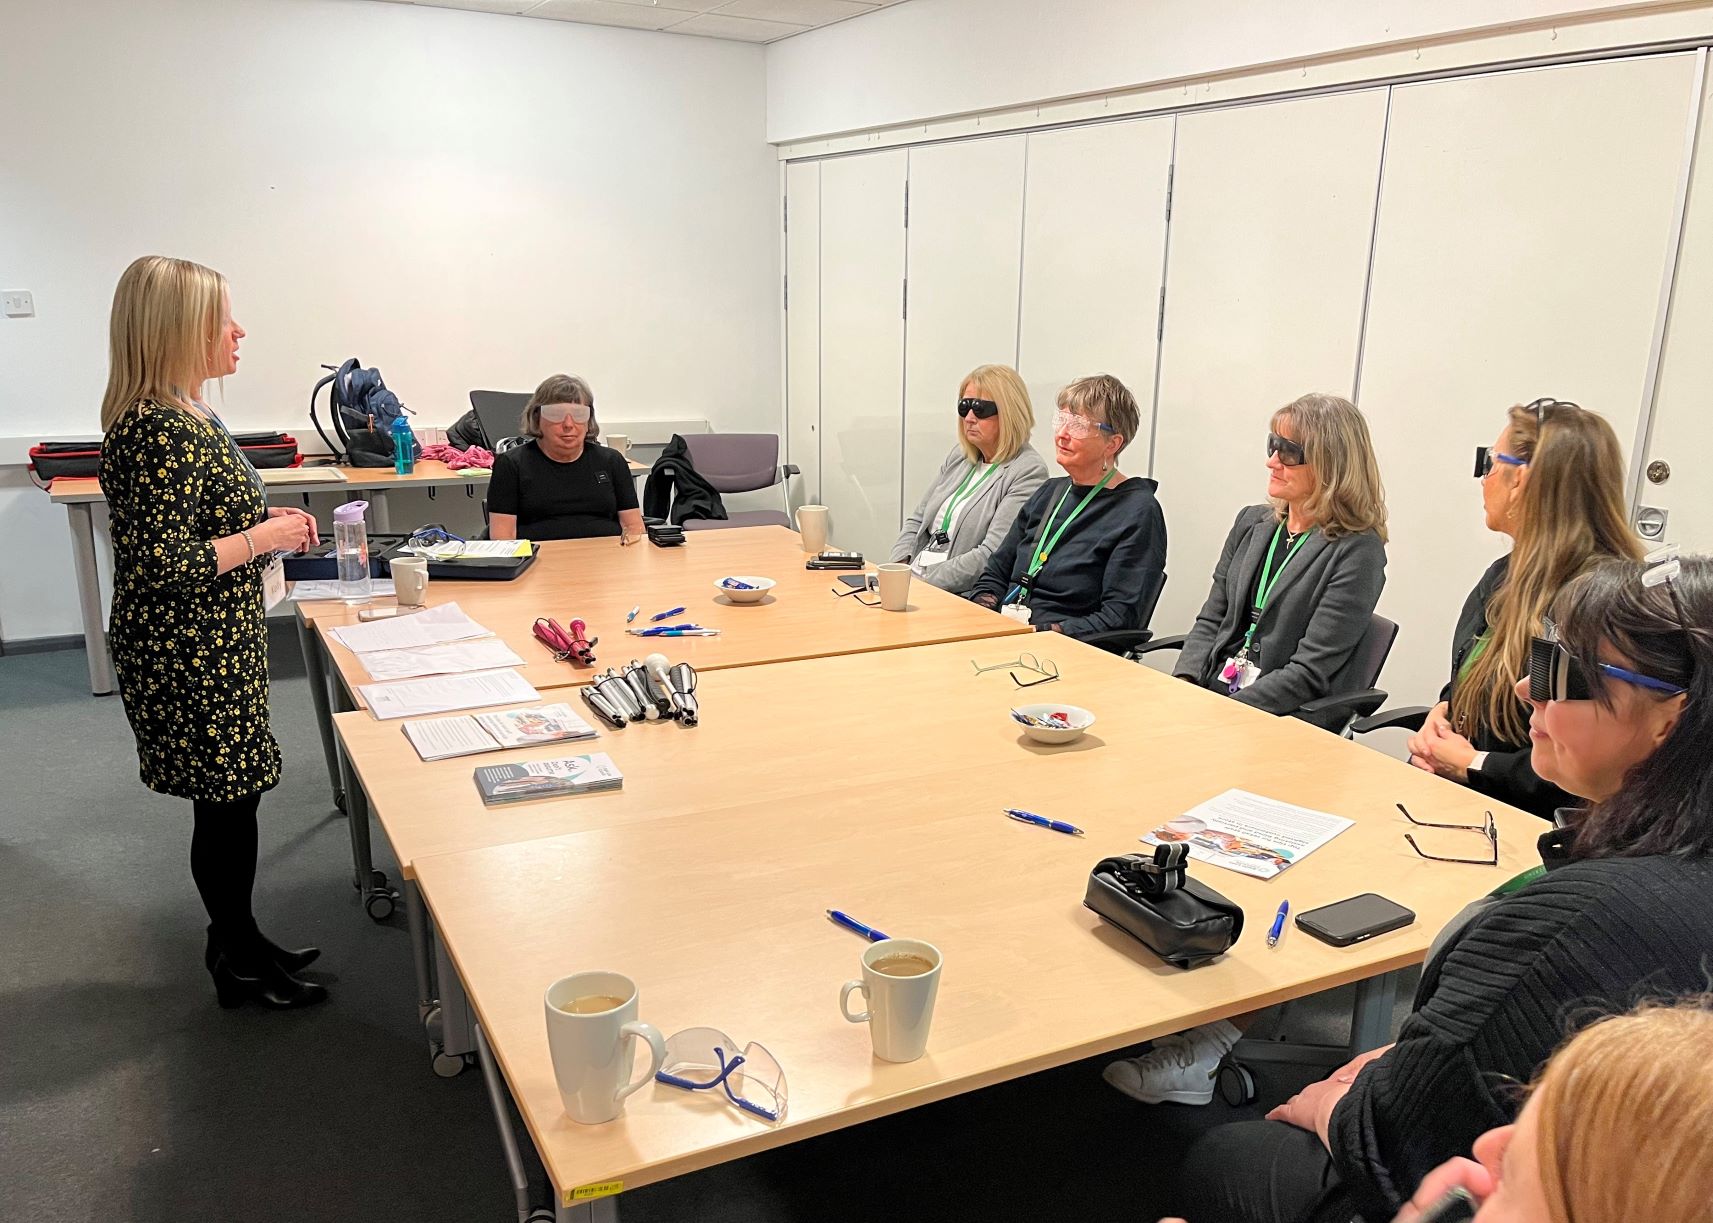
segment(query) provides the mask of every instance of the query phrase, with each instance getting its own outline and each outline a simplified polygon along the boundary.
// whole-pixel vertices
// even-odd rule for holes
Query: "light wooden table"
[[[635,790],[660,793],[646,746],[603,742],[627,772],[627,796],[591,796],[516,814],[534,828],[554,806],[586,828],[549,838],[417,857],[411,866],[438,933],[559,1196],[560,1218],[596,1216],[577,1191],[600,1185],[632,1188],[1015,1077],[1420,962],[1434,934],[1464,905],[1533,862],[1541,821],[1297,721],[1277,719],[1133,665],[1124,693],[1110,687],[1105,664],[1065,645],[1054,699],[1086,705],[1100,718],[1090,741],[1060,749],[1032,749],[1002,722],[1011,693],[977,686],[962,651],[944,646],[866,660],[917,671],[902,693],[896,674],[842,693],[838,706],[805,706],[807,728],[758,730],[755,754],[726,759],[682,781],[706,798],[700,809],[640,818],[619,806]],[[1197,864],[1193,873],[1243,906],[1247,924],[1234,950],[1191,972],[1168,967],[1081,905],[1089,870],[1100,857],[1139,850],[1139,834],[1232,785],[1355,819],[1355,826],[1271,882]],[[592,967],[624,972],[639,981],[642,1017],[667,1033],[705,1024],[765,1045],[781,1060],[791,1088],[788,1119],[771,1128],[720,1102],[653,1084],[632,1097],[618,1122],[582,1127],[564,1115],[548,1058],[541,995],[555,978]],[[826,921],[827,907],[841,908],[891,934],[930,940],[947,957],[928,1056],[905,1066],[872,1059],[867,1033],[837,1015],[839,983],[856,976],[863,941]],[[1345,949],[1326,947],[1293,928],[1270,950],[1264,935],[1281,898],[1300,911],[1375,888],[1418,912],[1414,925]],[[1502,829],[1499,867],[1425,863],[1405,845],[1398,800],[1422,819],[1475,823],[1491,807]],[[1003,806],[1023,806],[1085,827],[1085,839],[1008,822]],[[730,673],[731,678],[800,680],[846,659]],[[456,796],[450,779],[416,789],[419,806]],[[1442,831],[1433,845],[1462,853],[1468,833]],[[872,715],[863,721],[839,716],[847,702]]]

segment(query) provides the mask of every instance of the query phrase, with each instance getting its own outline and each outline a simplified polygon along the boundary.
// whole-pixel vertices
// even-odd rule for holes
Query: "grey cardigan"
[[[1028,498],[1048,479],[1046,463],[1028,444],[984,482],[965,503],[952,530],[948,559],[916,576],[929,584],[958,594],[967,594],[976,584]],[[961,446],[955,444],[914,512],[908,517],[889,557],[894,562],[908,562],[926,546],[944,504],[970,470]]]
[[[1386,551],[1377,533],[1371,531],[1330,539],[1316,530],[1277,578],[1254,639],[1262,675],[1234,698],[1276,714],[1287,714],[1309,701],[1356,686],[1351,675],[1358,647],[1385,583]],[[1173,674],[1206,687],[1214,686],[1228,654],[1248,626],[1256,582],[1278,519],[1272,505],[1244,507],[1238,514],[1218,561],[1209,595],[1179,655]]]

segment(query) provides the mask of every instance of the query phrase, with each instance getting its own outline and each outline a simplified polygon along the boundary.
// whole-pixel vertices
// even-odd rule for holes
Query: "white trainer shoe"
[[[1166,1102],[1204,1106],[1212,1101],[1220,1062],[1238,1041],[1241,1031],[1225,1020],[1157,1040],[1150,1052],[1141,1057],[1119,1060],[1108,1065],[1102,1074],[1106,1082],[1124,1094],[1148,1105]]]

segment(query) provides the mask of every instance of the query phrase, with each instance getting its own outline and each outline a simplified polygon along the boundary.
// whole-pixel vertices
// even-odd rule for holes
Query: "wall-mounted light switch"
[[[9,291],[0,296],[0,308],[7,317],[33,317],[35,313],[32,293],[25,291]]]

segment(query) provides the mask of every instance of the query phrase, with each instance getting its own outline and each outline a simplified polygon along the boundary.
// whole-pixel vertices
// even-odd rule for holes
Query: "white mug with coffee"
[[[862,956],[862,979],[845,982],[840,995],[841,1012],[850,1023],[868,1023],[875,1056],[891,1062],[911,1062],[925,1054],[937,992],[942,956],[932,944],[913,939],[889,939],[870,944]],[[854,1015],[849,1008],[849,995],[860,990],[868,1004],[868,1010]]]
[[[882,608],[887,611],[902,612],[908,610],[908,599],[912,573],[910,564],[900,563],[881,563],[876,566],[879,594]]]
[[[650,1081],[660,1069],[666,1056],[664,1037],[654,1026],[638,1020],[639,993],[633,980],[615,972],[591,971],[563,977],[548,988],[545,995],[546,1024],[551,1061],[566,1113],[579,1123],[596,1124],[614,1120],[622,1112],[624,1099]],[[634,1062],[633,1040],[645,1040],[651,1052],[647,1071],[633,1081],[629,1076]]]
[[[426,557],[398,557],[388,562],[399,607],[423,607],[426,600],[426,588],[429,582],[428,561]]]
[[[805,552],[819,553],[828,547],[828,508],[820,505],[803,505],[797,510],[797,523],[801,538],[801,546]]]

